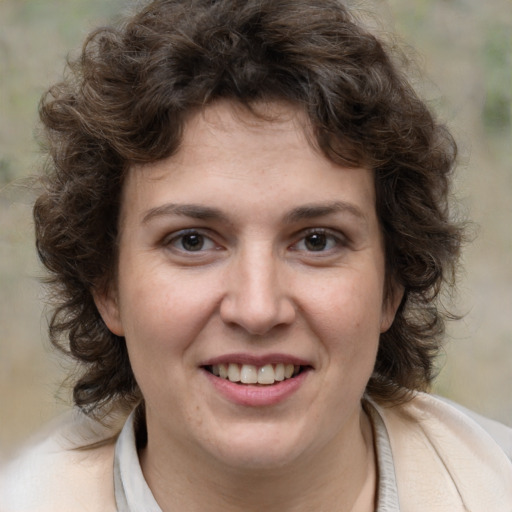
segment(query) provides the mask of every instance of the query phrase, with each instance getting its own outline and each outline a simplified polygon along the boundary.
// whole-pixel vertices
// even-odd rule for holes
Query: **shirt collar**
[[[118,512],[134,512],[143,510],[146,512],[162,512],[153,495],[143,475],[138,456],[136,447],[134,423],[135,411],[133,411],[128,418],[122,430],[116,443],[114,461],[114,486],[116,503]]]
[[[142,510],[146,512],[162,512],[145,480],[141,469],[136,447],[134,423],[135,412],[131,412],[120,434],[115,447],[114,468],[114,483],[115,495],[118,512],[134,512]],[[389,438],[385,425],[378,411],[370,401],[365,401],[365,408],[370,418],[373,428],[378,470],[378,488],[376,512],[400,512],[394,464]]]

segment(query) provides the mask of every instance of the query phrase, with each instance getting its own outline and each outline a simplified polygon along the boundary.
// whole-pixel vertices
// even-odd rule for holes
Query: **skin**
[[[376,478],[371,428],[360,402],[374,365],[380,334],[391,326],[400,297],[384,301],[384,250],[376,209],[372,171],[341,167],[328,160],[306,141],[307,118],[296,107],[277,103],[258,107],[273,118],[259,118],[226,100],[207,107],[187,121],[180,150],[170,158],[130,170],[124,187],[121,214],[118,277],[109,291],[95,298],[107,326],[116,334],[125,337],[133,370],[146,402],[148,445],[139,454],[145,477],[162,510],[295,510],[373,510]],[[206,362],[233,354],[251,357],[295,357],[307,363],[307,371],[294,392],[270,405],[245,405],[231,401],[217,389],[204,366]]]

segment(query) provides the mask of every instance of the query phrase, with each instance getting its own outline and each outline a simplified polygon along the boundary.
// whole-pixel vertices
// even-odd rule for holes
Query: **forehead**
[[[260,158],[277,159],[277,153],[306,146],[310,155],[318,156],[314,147],[310,121],[304,111],[293,104],[282,102],[262,102],[253,104],[249,107],[230,100],[220,100],[190,116],[185,124],[178,151],[170,159],[176,167],[183,165],[193,165],[203,160],[210,162],[213,156],[220,158],[228,156],[238,161],[247,160],[248,153],[256,153]],[[157,167],[158,163],[144,166],[148,169]],[[247,165],[239,165],[239,171],[243,172]]]
[[[230,205],[232,213],[245,207],[256,209],[261,216],[263,209],[270,212],[279,206],[295,208],[301,204],[346,201],[356,202],[360,209],[375,209],[373,173],[367,169],[343,167],[331,161],[313,146],[309,120],[300,108],[285,103],[257,104],[255,112],[231,102],[225,101],[216,103],[192,115],[185,125],[180,146],[175,154],[164,160],[130,169],[124,191],[123,208],[124,214],[133,209],[146,210],[168,203],[192,202],[220,208]]]

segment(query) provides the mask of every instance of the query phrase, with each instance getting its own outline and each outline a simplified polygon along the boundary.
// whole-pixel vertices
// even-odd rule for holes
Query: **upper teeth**
[[[232,382],[240,382],[246,384],[273,384],[277,381],[282,381],[291,377],[300,370],[300,366],[295,366],[292,364],[279,363],[274,365],[269,364],[259,367],[254,365],[246,364],[241,365],[234,363],[224,364],[212,365],[211,370],[213,374],[222,378],[230,380]]]

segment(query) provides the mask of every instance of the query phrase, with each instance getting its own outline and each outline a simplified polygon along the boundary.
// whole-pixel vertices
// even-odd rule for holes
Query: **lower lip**
[[[284,401],[296,392],[304,382],[309,371],[303,371],[295,377],[270,385],[261,385],[259,386],[234,383],[228,380],[215,376],[206,370],[202,370],[211,383],[217,391],[231,402],[240,405],[254,407],[261,407],[275,405]]]

